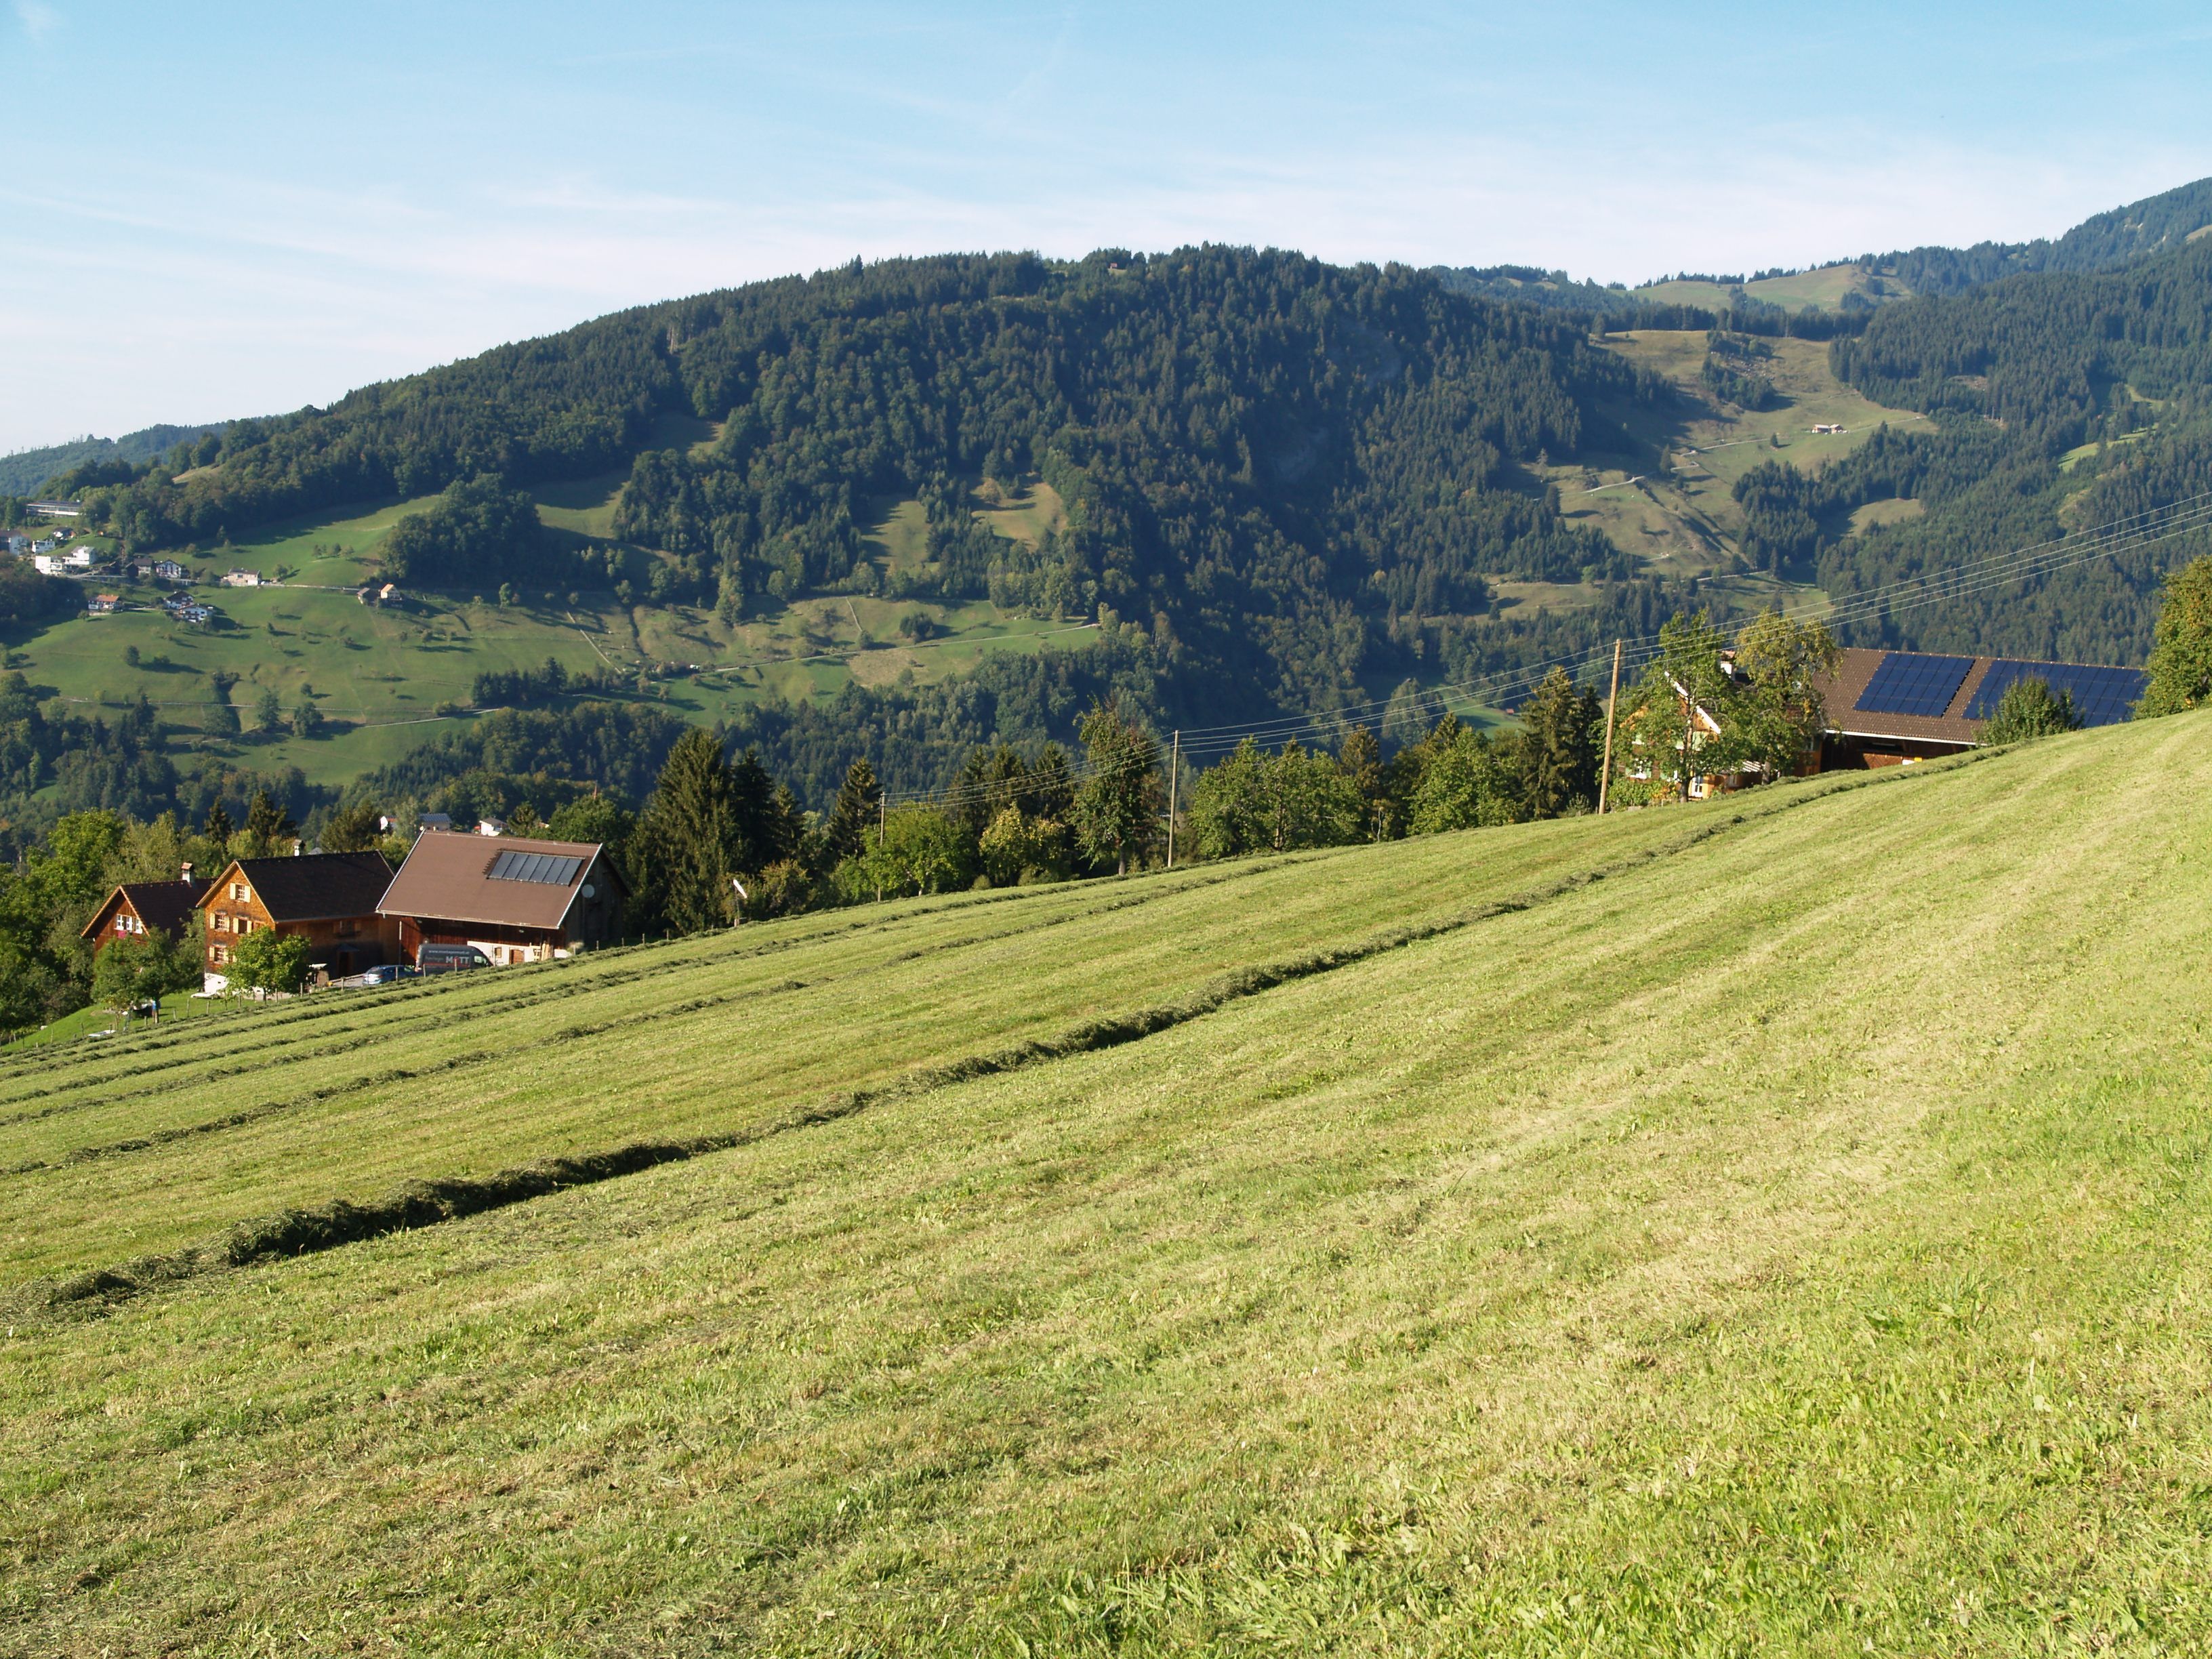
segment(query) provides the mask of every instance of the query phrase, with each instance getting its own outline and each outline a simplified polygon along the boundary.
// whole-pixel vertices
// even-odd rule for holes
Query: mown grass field
[[[366,999],[240,1014],[138,1044],[3,1068],[9,1321],[0,1374],[0,1646],[11,1652],[1954,1654],[2194,1654],[2212,1642],[2212,1197],[2206,1174],[2212,720],[2195,715],[1870,777],[1819,780],[1700,807],[846,914]],[[441,1176],[705,1131],[726,1146],[460,1218],[235,1267],[176,1250],[239,1218]],[[177,1271],[78,1276],[163,1251]]]

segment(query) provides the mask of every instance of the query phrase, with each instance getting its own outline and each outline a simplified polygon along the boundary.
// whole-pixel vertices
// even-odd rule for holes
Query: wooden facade
[[[184,938],[192,921],[202,886],[188,878],[172,882],[128,883],[117,886],[79,935],[92,945],[95,953],[117,940],[163,935],[174,939]]]
[[[206,986],[210,991],[227,988],[229,966],[238,945],[256,933],[269,929],[307,940],[311,958],[329,977],[341,977],[392,961],[398,947],[398,927],[374,909],[390,873],[378,854],[363,853],[231,861],[210,884],[196,906],[204,920]]]

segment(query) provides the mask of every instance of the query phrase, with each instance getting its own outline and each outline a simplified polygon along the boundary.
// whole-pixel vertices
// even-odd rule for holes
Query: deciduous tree
[[[1163,805],[1158,742],[1139,721],[1123,714],[1117,702],[1110,700],[1094,705],[1078,729],[1085,747],[1087,774],[1077,792],[1073,809],[1073,826],[1080,850],[1095,864],[1112,864],[1121,874],[1143,858],[1152,843]]]
[[[233,991],[258,991],[266,993],[295,993],[304,984],[311,951],[307,940],[297,935],[282,933],[272,928],[264,928],[248,935],[232,948],[230,960],[224,965],[224,975]]]
[[[1979,743],[1988,745],[2021,742],[2078,729],[2084,724],[2069,693],[2055,693],[2046,679],[2030,676],[2017,680],[2005,689],[1992,715],[1979,734]]]
[[[2162,716],[2203,706],[2212,698],[2212,556],[2203,556],[2169,574],[2165,581],[2154,647],[2148,663],[2150,679],[2145,695],[2135,711],[2140,717]]]

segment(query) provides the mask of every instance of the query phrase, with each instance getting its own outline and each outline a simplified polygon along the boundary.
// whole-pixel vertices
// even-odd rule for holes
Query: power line
[[[1838,627],[1876,617],[1949,602],[2121,553],[2156,547],[2212,526],[2212,490],[2084,529],[1936,571],[1913,574],[1850,593],[1844,601],[1810,602],[1778,611],[1790,620],[1817,620]],[[1369,723],[1375,710],[1386,710],[1393,697],[1254,722],[1181,730],[1177,749],[1184,760],[1231,753],[1248,740],[1271,744],[1337,733]],[[1601,646],[1513,669],[1422,690],[1417,702],[1424,713],[1501,700],[1513,691],[1534,689],[1554,668],[1571,668],[1604,657]],[[948,805],[1022,793],[1018,786],[994,783],[902,793],[896,804],[930,803]],[[1623,666],[1639,667],[1660,655],[1660,635],[1617,641]],[[1102,775],[1086,763],[1074,762],[1065,775],[1074,782]]]

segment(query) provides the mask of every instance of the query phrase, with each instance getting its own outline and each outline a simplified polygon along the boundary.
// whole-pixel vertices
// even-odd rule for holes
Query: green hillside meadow
[[[1699,805],[831,914],[477,977],[216,1015],[149,1036],[0,1058],[0,1651],[16,1653],[1918,1655],[2203,1652],[2212,1644],[2212,1053],[2206,1042],[2212,718],[2189,714],[1871,775],[1830,776]]]

